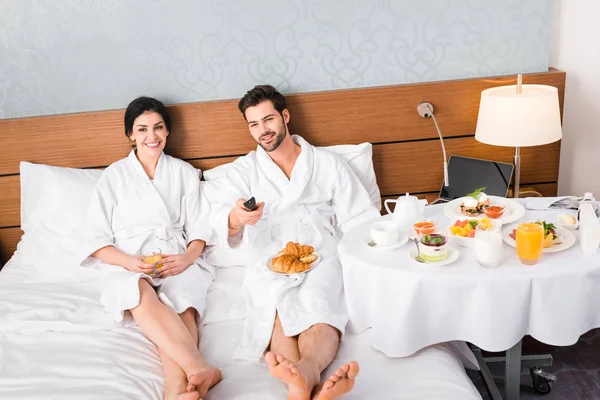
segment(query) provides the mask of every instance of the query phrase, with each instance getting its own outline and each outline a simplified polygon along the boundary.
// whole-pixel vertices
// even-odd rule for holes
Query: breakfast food
[[[572,229],[576,226],[578,221],[577,220],[573,215],[569,214],[563,214],[558,216],[558,220],[559,224],[568,227]]]
[[[279,256],[272,259],[271,264],[272,269],[284,273],[299,273],[304,271],[310,267],[310,265],[302,262],[296,257],[284,254]]]
[[[553,245],[557,245],[563,243],[562,238],[556,233],[556,229],[555,225],[551,223],[547,223],[546,221],[539,220],[534,223],[544,226],[544,233],[543,248],[551,248]],[[514,229],[509,235],[512,239],[516,240],[516,229]]]
[[[490,218],[493,219],[501,218],[505,211],[505,207],[504,206],[496,205],[492,205],[488,206],[484,206],[482,209],[485,215]]]
[[[443,235],[439,234],[430,234],[426,235],[422,235],[419,242],[419,248],[421,257],[426,261],[431,262],[436,262],[444,260],[448,256],[447,241],[447,237]]]
[[[290,274],[300,273],[308,270],[313,262],[317,260],[317,256],[314,252],[314,248],[311,246],[293,242],[288,242],[285,248],[280,251],[278,255],[271,260],[271,269],[278,272]]]
[[[460,207],[462,214],[469,216],[476,216],[480,214],[484,206],[490,206],[490,202],[487,195],[484,193],[485,187],[476,189],[476,190],[466,195]]]
[[[428,220],[424,220],[422,221],[418,221],[413,224],[413,228],[417,235],[428,234],[432,234],[435,230],[437,225],[435,221]]]
[[[479,225],[481,229],[492,229],[492,224],[489,218],[483,218],[480,220],[475,219],[469,220],[467,219],[463,220],[459,220],[455,221],[454,225],[449,227],[449,231],[451,235],[463,237],[474,238],[476,232],[475,228]]]

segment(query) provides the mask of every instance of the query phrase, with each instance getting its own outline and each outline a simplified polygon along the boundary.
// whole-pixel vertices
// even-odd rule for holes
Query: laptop
[[[509,189],[514,168],[514,164],[453,155],[449,157],[448,166],[448,174],[449,186],[445,187],[443,181],[438,199],[431,204],[445,203],[464,196],[479,188],[485,187],[485,194],[495,196],[506,197]]]

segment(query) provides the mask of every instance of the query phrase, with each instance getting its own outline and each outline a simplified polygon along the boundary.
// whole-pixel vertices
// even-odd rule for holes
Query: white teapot
[[[393,220],[401,227],[408,228],[418,221],[423,219],[424,206],[429,202],[425,199],[419,199],[415,196],[410,195],[407,192],[405,196],[401,196],[397,199],[385,199],[384,205],[387,212],[392,215]],[[393,214],[391,211],[387,203],[396,203]]]

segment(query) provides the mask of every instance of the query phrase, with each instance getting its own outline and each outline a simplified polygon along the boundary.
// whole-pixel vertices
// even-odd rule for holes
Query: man
[[[272,87],[265,85],[250,90],[239,102],[239,108],[247,122],[251,134],[258,144],[257,149],[232,164],[220,192],[221,203],[213,215],[213,225],[222,244],[234,247],[243,246],[250,251],[244,286],[247,314],[243,339],[235,358],[258,362],[268,348],[265,358],[272,375],[288,385],[289,399],[335,399],[352,389],[359,367],[354,361],[344,365],[324,382],[320,383],[320,374],[334,359],[347,319],[343,290],[342,272],[337,253],[337,243],[334,237],[336,227],[344,232],[354,225],[379,216],[366,190],[342,158],[325,150],[315,148],[298,135],[291,136],[288,129],[290,114],[286,107],[285,98]],[[267,267],[268,261],[289,241],[313,246],[320,259],[319,265],[308,273],[290,276],[274,274]],[[252,211],[244,207],[244,202],[254,196],[259,199],[258,208]]]

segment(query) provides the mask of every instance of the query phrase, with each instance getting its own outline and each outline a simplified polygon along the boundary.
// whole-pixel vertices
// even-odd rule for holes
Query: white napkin
[[[560,197],[534,197],[526,198],[526,208],[530,210],[547,210],[554,203],[563,199],[569,198],[573,198],[576,196],[562,196]]]

